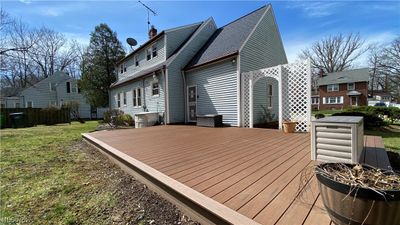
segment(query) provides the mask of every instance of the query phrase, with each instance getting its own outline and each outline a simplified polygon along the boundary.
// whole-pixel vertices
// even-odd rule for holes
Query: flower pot
[[[283,129],[284,133],[294,133],[295,131],[295,127],[296,129],[297,122],[289,121],[284,121],[283,124]]]
[[[356,187],[341,183],[325,176],[317,172],[316,175],[321,197],[325,207],[331,219],[335,224],[342,225],[362,224],[369,225],[389,225],[400,224],[400,191],[392,190],[378,192],[371,189]],[[330,165],[334,165],[334,163],[327,163],[321,164],[318,166]],[[347,164],[343,164],[350,167],[355,165]],[[369,167],[364,165],[363,167],[368,169]]]

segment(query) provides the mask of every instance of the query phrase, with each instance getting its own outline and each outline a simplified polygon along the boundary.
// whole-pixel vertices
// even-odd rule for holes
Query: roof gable
[[[267,9],[267,5],[260,8],[230,23],[216,30],[215,32],[201,49],[194,57],[189,63],[186,67],[187,68],[195,67],[206,63],[214,60],[220,58],[237,53],[241,47],[253,30],[260,20]]]
[[[357,69],[338,72],[333,73],[329,73],[325,76],[321,78],[319,78],[318,83],[320,85],[338,84],[343,83],[365,82],[369,82],[369,69],[367,68],[363,68],[361,69]]]

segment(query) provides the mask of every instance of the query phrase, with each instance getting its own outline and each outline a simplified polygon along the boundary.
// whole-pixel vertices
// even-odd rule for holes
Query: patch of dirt
[[[102,217],[106,220],[106,224],[139,224],[170,225],[174,224],[189,225],[197,225],[198,223],[192,220],[179,211],[177,207],[149,189],[143,184],[130,175],[126,173],[113,163],[104,155],[83,141],[78,141],[70,147],[70,151],[81,151],[85,152],[91,162],[95,162],[98,165],[90,165],[95,167],[95,170],[88,170],[88,176],[101,178],[102,188],[101,192],[107,192],[111,194],[113,204],[101,210],[101,215],[96,215],[90,214],[86,216]],[[100,210],[96,210],[97,214]],[[99,218],[93,219],[97,221]],[[87,220],[92,222],[92,219]]]

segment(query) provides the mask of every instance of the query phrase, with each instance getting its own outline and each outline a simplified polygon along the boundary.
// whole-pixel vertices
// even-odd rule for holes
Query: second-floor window
[[[151,49],[147,49],[146,52],[146,56],[147,60],[150,60],[151,58]]]
[[[71,90],[72,93],[77,93],[78,91],[77,84],[73,84],[75,85],[72,85]]]
[[[135,58],[135,66],[138,67],[139,65],[139,61],[138,56],[135,56],[134,60]]]
[[[123,69],[123,65],[121,65],[120,68],[120,73],[122,74],[124,72]]]
[[[142,105],[141,96],[142,96],[141,93],[141,91],[142,93],[141,88],[135,88],[137,89],[133,89],[133,106],[136,107],[140,107]]]
[[[355,83],[348,83],[347,86],[347,90],[355,90]]]
[[[332,85],[327,85],[327,91],[330,92],[339,91],[339,84],[330,84]]]
[[[152,56],[153,58],[157,56],[157,47],[155,43],[152,47]]]

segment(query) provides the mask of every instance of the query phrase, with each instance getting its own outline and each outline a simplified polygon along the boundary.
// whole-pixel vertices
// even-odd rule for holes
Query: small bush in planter
[[[335,224],[370,224],[391,225],[400,223],[400,214],[398,213],[400,208],[400,178],[399,174],[392,171],[386,171],[363,165],[359,165],[336,163],[324,163],[317,166],[315,171],[322,200],[329,215]]]
[[[326,116],[324,114],[320,113],[316,114],[315,113],[315,118],[318,119],[323,118]]]
[[[119,121],[125,125],[126,126],[133,126],[134,124],[134,120],[131,115],[127,114],[122,114],[124,115],[120,115],[118,121]]]
[[[111,109],[104,112],[103,116],[103,120],[104,122],[109,124],[112,127],[116,127],[125,125],[121,117],[125,113],[121,110],[117,109]]]

